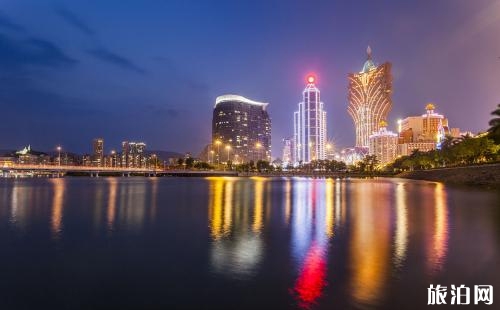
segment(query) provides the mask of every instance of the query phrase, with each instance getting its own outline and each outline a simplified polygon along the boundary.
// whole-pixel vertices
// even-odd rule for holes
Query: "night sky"
[[[92,137],[104,137],[106,151],[117,148],[122,140],[144,140],[150,149],[197,153],[210,141],[212,109],[216,96],[227,93],[239,94],[254,100],[269,102],[269,110],[272,120],[273,156],[281,156],[281,139],[293,133],[293,117],[309,72],[316,72],[328,116],[328,135],[339,146],[354,145],[354,128],[347,110],[347,73],[361,71],[367,45],[372,47],[375,63],[392,62],[394,79],[393,107],[388,121],[395,130],[395,119],[423,113],[426,102],[435,102],[438,111],[448,117],[451,126],[475,132],[486,129],[491,112],[500,101],[500,2],[483,0],[375,1],[180,1],[33,1],[1,0],[0,8],[0,149],[20,148],[30,143],[37,150],[51,151],[60,143],[66,151],[90,152]]]

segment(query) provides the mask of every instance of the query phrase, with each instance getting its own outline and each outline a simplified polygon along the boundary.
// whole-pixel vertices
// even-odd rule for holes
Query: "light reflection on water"
[[[349,215],[351,223],[350,228],[352,232],[349,249],[349,254],[351,263],[350,278],[350,291],[353,299],[356,303],[367,304],[377,303],[379,299],[383,297],[386,281],[390,269],[389,261],[391,249],[391,192],[391,184],[379,182],[369,183],[363,182],[359,182],[351,192],[353,201]]]
[[[408,243],[408,222],[407,218],[408,214],[406,202],[406,197],[405,192],[404,183],[401,182],[396,184],[396,224],[394,240],[395,249],[394,260],[394,264],[398,267],[402,267],[406,258],[407,249]]]
[[[433,195],[429,195],[434,198],[434,201],[430,200],[428,212],[433,214],[434,223],[433,232],[427,250],[428,259],[427,260],[427,264],[428,272],[432,274],[439,272],[443,267],[447,255],[448,245],[448,212],[446,200],[446,194],[444,190],[444,186],[440,183],[435,186]]]
[[[386,285],[393,269],[403,268],[406,260],[409,237],[407,182],[377,182],[355,181],[348,183],[343,180],[292,178],[276,185],[283,187],[283,222],[290,227],[291,243],[291,257],[295,263],[296,279],[290,291],[300,307],[307,308],[313,307],[323,295],[323,291],[332,279],[327,279],[330,242],[336,235],[335,230],[349,229],[348,256],[349,261],[347,281],[353,304],[362,305],[375,305],[381,302],[387,289]],[[212,262],[214,270],[229,277],[254,276],[259,272],[258,263],[263,257],[263,245],[259,233],[263,228],[263,222],[269,222],[263,211],[265,197],[273,183],[262,177],[244,181],[232,178],[210,178],[209,220],[212,239]],[[425,187],[415,189],[424,191],[420,195],[431,197],[422,201],[425,214],[432,216],[431,223],[430,240],[426,241],[427,268],[434,272],[440,269],[447,255],[447,210],[446,195],[442,184],[430,184]],[[253,216],[244,216],[233,221],[233,212],[251,213],[252,209],[241,207],[248,195],[253,202]],[[252,186],[235,187],[235,183],[251,184]],[[252,229],[245,229],[251,225]]]
[[[294,295],[298,298],[298,302],[301,307],[308,308],[316,303],[316,301],[322,294],[322,290],[327,284],[326,278],[327,268],[328,242],[329,238],[333,236],[333,200],[331,187],[332,185],[331,180],[299,180],[296,187],[296,199],[294,199],[292,214],[293,221],[292,222],[292,252],[297,265],[298,275],[293,290]]]
[[[52,179],[50,180],[53,185],[54,190],[53,197],[52,216],[51,220],[52,224],[52,231],[54,238],[58,238],[62,230],[63,208],[63,204],[65,187],[65,183],[63,179],[58,178],[56,179]]]
[[[219,177],[221,178],[209,178],[210,184],[209,204],[208,208],[211,234],[213,240],[211,244],[211,261],[214,272],[230,277],[240,278],[251,277],[256,273],[259,262],[262,256],[263,243],[259,234],[263,224],[264,192],[266,178],[253,178],[253,184],[249,182],[242,183],[233,178]],[[242,198],[249,197],[249,192],[253,193],[253,208],[249,208],[248,201],[242,201]]]
[[[264,302],[272,308],[301,308],[312,309],[386,307],[409,296],[417,309],[429,283],[455,284],[468,283],[499,284],[500,271],[491,266],[499,266],[499,218],[493,206],[500,204],[500,197],[494,193],[450,188],[439,183],[410,181],[397,179],[349,180],[296,178],[251,178],[215,177],[203,179],[123,178],[22,180],[4,182],[0,191],[0,244],[4,246],[0,265],[22,268],[23,260],[29,266],[37,266],[37,272],[46,272],[47,279],[58,278],[58,267],[50,264],[61,255],[69,255],[71,261],[76,259],[70,253],[80,252],[93,258],[95,265],[89,272],[102,281],[109,278],[104,270],[117,268],[118,274],[143,276],[143,269],[151,268],[150,279],[161,275],[161,282],[173,278],[190,292],[176,291],[177,294],[205,295],[207,288],[214,284],[224,286],[211,291],[214,297],[207,302],[217,305],[218,300],[234,300],[234,304],[244,308],[255,308]],[[260,286],[265,294],[252,296],[248,304],[240,305],[239,300]],[[155,302],[171,306],[162,296],[171,294],[167,289]],[[153,291],[159,287],[148,284],[144,277],[141,283]],[[50,243],[57,244],[57,255],[51,252]],[[67,271],[72,275],[81,268],[81,264]],[[201,305],[194,299],[187,304],[195,307]],[[14,281],[5,270],[1,270],[8,281]],[[470,209],[471,202],[478,204],[480,208]],[[193,285],[193,281],[202,281],[202,286]],[[130,281],[131,293],[137,288]],[[197,270],[196,274],[190,274],[188,270]],[[468,276],[462,281],[461,274]]]

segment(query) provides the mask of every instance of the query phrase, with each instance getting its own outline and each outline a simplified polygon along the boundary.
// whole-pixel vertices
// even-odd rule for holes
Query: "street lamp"
[[[263,145],[259,142],[257,142],[255,146],[257,150],[258,156],[258,161],[261,160],[261,154],[260,150],[262,146]]]
[[[117,151],[113,150],[111,152],[112,157],[111,158],[111,167],[114,168],[116,164],[116,152]]]
[[[223,143],[219,140],[216,140],[215,143],[217,146],[217,164],[221,163],[220,162],[220,145]]]
[[[62,150],[61,146],[57,146],[58,156],[58,165],[61,166],[61,148]]]
[[[226,145],[225,149],[227,150],[227,161],[229,165],[230,153],[231,147],[230,145]]]
[[[214,156],[214,151],[212,150],[210,150],[211,157],[211,161],[209,158],[209,161],[212,165]]]
[[[331,156],[332,144],[328,143],[326,145],[327,152],[326,157],[327,159],[331,159]]]
[[[157,161],[158,159],[156,154],[152,154],[152,156],[154,159],[154,171],[156,171],[157,165]]]

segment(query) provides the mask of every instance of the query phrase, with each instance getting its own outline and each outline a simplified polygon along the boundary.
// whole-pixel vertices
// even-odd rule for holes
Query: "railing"
[[[47,165],[13,164],[3,165],[1,169],[6,170],[19,170],[58,171],[72,171],[95,172],[155,172],[159,172],[163,171],[162,169],[140,168],[114,167],[107,167],[85,166],[63,165]]]

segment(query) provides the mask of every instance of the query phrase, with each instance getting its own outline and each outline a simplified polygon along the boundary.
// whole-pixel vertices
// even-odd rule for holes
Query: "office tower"
[[[314,160],[321,160],[325,159],[326,129],[326,111],[324,111],[324,105],[320,97],[320,90],[315,86],[316,79],[312,74],[306,78],[307,84],[303,92],[302,102],[298,103],[298,110],[294,114],[294,156],[295,165],[302,163],[308,163]]]
[[[217,97],[213,112],[212,127],[212,149],[214,152],[214,163],[226,163],[228,160],[241,163],[245,162],[262,160],[271,161],[271,122],[267,110],[268,103],[254,101],[238,95],[232,95],[230,94]]]
[[[378,66],[373,62],[370,47],[367,47],[367,59],[362,69],[359,73],[355,73],[349,74],[348,99],[349,103],[348,108],[348,112],[353,119],[356,133],[356,147],[368,147],[369,143],[369,136],[374,132],[378,131],[380,122],[386,120],[389,112],[392,107],[392,98],[391,100],[392,87],[391,64],[388,62]]]

